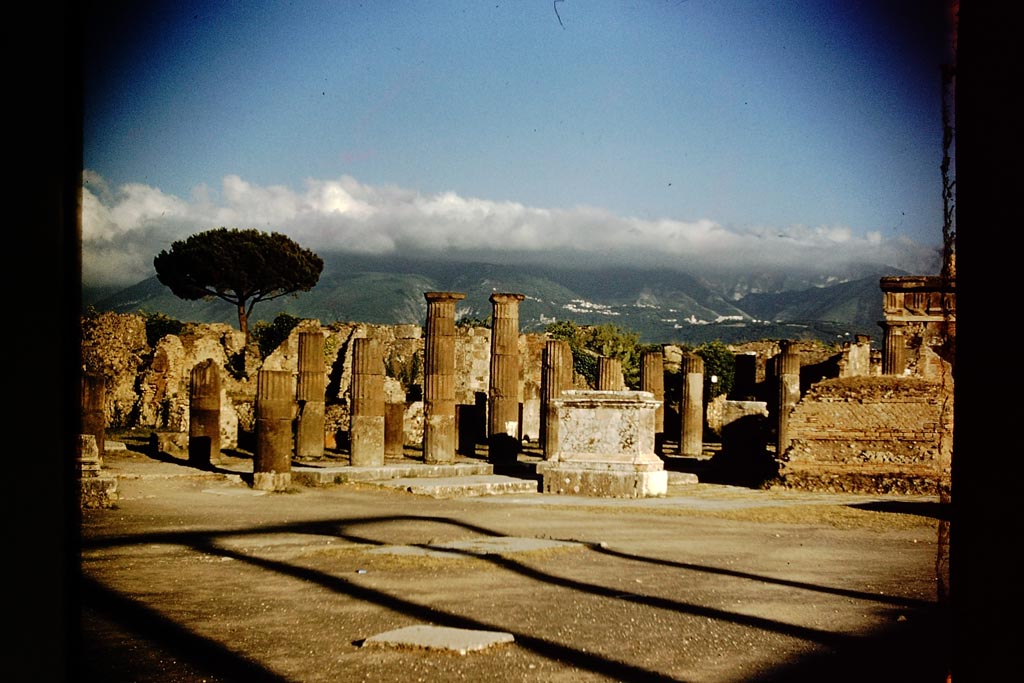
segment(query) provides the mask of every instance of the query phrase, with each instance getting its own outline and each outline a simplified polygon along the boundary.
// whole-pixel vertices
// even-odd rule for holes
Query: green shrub
[[[254,324],[251,330],[252,339],[256,342],[260,351],[261,358],[265,359],[285,341],[287,340],[292,330],[301,322],[300,318],[284,313],[279,313],[271,323],[260,321]]]
[[[719,395],[728,395],[732,389],[735,378],[735,355],[722,341],[713,341],[702,344],[693,351],[704,360],[704,390],[706,399],[711,399]],[[713,377],[718,381],[712,381]]]
[[[157,313],[149,314],[142,311],[145,321],[145,326],[147,342],[151,348],[155,346],[159,340],[168,335],[178,335],[185,326],[184,322],[174,319],[162,313]]]
[[[640,345],[638,334],[609,323],[595,326],[582,327],[571,321],[559,321],[549,324],[544,330],[553,338],[569,343],[573,358],[574,371],[585,378],[589,386],[597,386],[598,357],[614,358],[620,361],[626,386],[631,389],[639,389],[641,355],[651,346]]]

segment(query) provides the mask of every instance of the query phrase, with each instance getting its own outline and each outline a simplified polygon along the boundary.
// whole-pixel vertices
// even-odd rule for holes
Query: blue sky
[[[83,35],[85,55],[83,238],[83,282],[87,284],[133,283],[152,274],[152,257],[174,240],[217,226],[284,231],[308,247],[383,253],[441,253],[465,258],[566,254],[582,260],[631,260],[660,266],[718,259],[747,263],[864,260],[931,275],[942,238],[940,78],[945,37],[941,2],[690,0],[613,0],[409,2],[203,2],[95,3]]]

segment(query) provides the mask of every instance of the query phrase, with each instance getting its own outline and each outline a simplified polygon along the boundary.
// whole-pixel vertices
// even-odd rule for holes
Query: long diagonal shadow
[[[226,557],[327,588],[426,621],[451,627],[478,630],[505,630],[502,626],[490,624],[413,602],[316,570],[246,554],[220,545],[224,539],[279,533],[293,533],[340,538],[363,544],[386,545],[381,541],[352,533],[351,528],[412,521],[452,526],[490,537],[502,537],[506,535],[487,528],[444,517],[404,515],[300,522],[253,529],[164,533],[103,538],[85,543],[83,549],[143,544],[164,543],[187,546],[199,552]],[[445,548],[445,552],[458,552],[490,562],[507,570],[544,583],[598,596],[723,621],[803,639],[835,648],[854,646],[860,639],[855,636],[788,624],[765,618],[740,614],[671,599],[629,592],[550,574],[504,556]],[[639,667],[524,633],[512,633],[518,645],[546,657],[570,663],[574,666],[627,680],[673,681],[677,680]],[[630,561],[645,562],[692,571],[705,572],[877,602],[886,602],[908,606],[930,606],[926,602],[825,587],[688,563],[655,559],[612,550],[591,544],[583,544],[593,551]]]
[[[360,526],[373,526],[405,521],[426,522],[455,527],[485,536],[498,538],[508,535],[488,528],[446,517],[407,515],[390,515],[367,518],[308,521],[240,530],[185,532],[169,532],[147,535],[143,542],[134,536],[115,536],[87,542],[83,547],[92,548],[159,542],[188,545],[205,545],[210,538],[228,536],[234,537],[257,536],[278,533],[298,533],[316,536],[329,536],[357,543],[382,546],[392,544],[363,535],[357,535],[343,530]],[[610,549],[599,544],[581,542],[573,539],[550,539],[585,545],[595,552],[627,560],[682,569],[690,571],[746,579],[760,583],[776,585],[869,601],[909,607],[931,607],[930,601],[829,587],[745,572],[684,562],[647,557]],[[447,552],[458,552],[447,548]]]
[[[111,589],[92,578],[82,576],[79,595],[82,604],[151,642],[158,643],[182,661],[193,661],[207,673],[230,680],[242,680],[260,683],[287,683],[287,679],[272,673],[257,662],[232,652],[218,642],[198,635],[156,611]]]
[[[318,584],[325,588],[376,604],[417,619],[454,628],[491,631],[507,630],[502,627],[416,603],[315,570],[296,566],[274,560],[253,557],[211,545],[205,551],[209,553],[219,552],[227,557],[298,579]],[[622,680],[636,680],[674,682],[679,683],[680,679],[673,678],[632,665],[580,650],[549,640],[518,632],[511,632],[517,645],[554,660],[571,663],[575,667],[613,676]]]
[[[801,582],[726,569],[670,560],[650,558],[614,550],[602,546],[594,545],[590,548],[599,553],[632,561],[699,572],[752,580],[762,583],[788,587],[856,599],[902,606],[926,608],[934,606],[932,602],[925,600],[895,596],[889,596],[848,589],[827,587]]]

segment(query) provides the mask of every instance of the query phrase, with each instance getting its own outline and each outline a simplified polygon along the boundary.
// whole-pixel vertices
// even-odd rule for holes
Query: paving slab
[[[484,650],[496,645],[515,642],[512,633],[465,629],[427,625],[415,625],[386,632],[368,638],[363,642],[362,647],[391,647],[449,651],[465,654],[472,651]]]

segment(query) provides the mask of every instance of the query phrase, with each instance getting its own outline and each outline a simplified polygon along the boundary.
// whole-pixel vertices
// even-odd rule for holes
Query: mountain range
[[[610,324],[637,333],[642,343],[674,343],[692,346],[715,340],[731,343],[769,339],[817,340],[828,343],[852,340],[855,335],[868,335],[877,347],[882,310],[881,276],[910,274],[874,264],[851,266],[841,273],[816,271],[813,267],[732,271],[726,267],[710,265],[699,272],[621,266],[569,267],[370,256],[339,253],[323,254],[325,268],[313,290],[256,304],[250,322],[271,321],[280,314],[331,322],[361,322],[379,324],[424,323],[426,312],[425,291],[464,292],[455,317],[485,320],[491,315],[491,292],[513,292],[525,295],[519,309],[520,329],[525,332],[541,331],[551,322],[568,319],[581,325]],[[154,276],[125,288],[82,288],[83,310],[158,313],[186,322],[222,322],[238,325],[234,306],[219,299],[187,301],[178,298]]]

